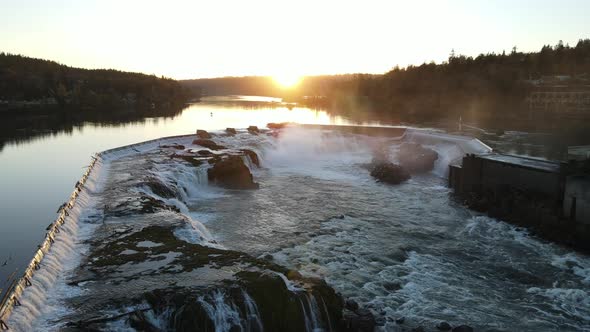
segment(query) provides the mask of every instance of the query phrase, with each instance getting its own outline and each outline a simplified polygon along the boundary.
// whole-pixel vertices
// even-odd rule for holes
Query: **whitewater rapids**
[[[176,236],[188,242],[244,252],[296,269],[305,275],[325,278],[336,290],[370,308],[383,331],[395,331],[418,326],[431,330],[442,320],[455,325],[466,324],[483,331],[535,331],[556,330],[581,331],[590,329],[590,258],[537,239],[524,230],[470,211],[454,200],[446,184],[445,174],[449,162],[461,156],[460,152],[449,143],[429,145],[441,155],[434,171],[413,177],[397,187],[376,183],[363,166],[370,160],[375,147],[388,143],[394,162],[399,140],[349,135],[328,131],[291,128],[283,131],[278,138],[241,132],[234,137],[214,137],[215,141],[230,148],[248,148],[258,152],[262,168],[251,167],[256,182],[260,183],[260,189],[252,191],[225,190],[207,184],[205,167],[194,169],[183,165],[163,164],[150,169],[150,174],[167,184],[175,183],[180,189],[178,197],[165,199],[191,221],[187,227],[176,232]],[[8,323],[19,331],[57,329],[61,317],[72,314],[67,299],[81,295],[83,289],[68,285],[70,275],[80,261],[97,226],[91,219],[100,208],[95,202],[109,199],[102,190],[106,181],[125,181],[126,170],[135,168],[132,150],[105,156],[75,215],[79,224],[64,234],[62,246],[52,252],[50,269],[43,270],[51,277],[38,278],[33,289],[22,300],[23,306],[16,308]],[[219,292],[210,298],[211,317],[220,317],[215,308],[225,308]],[[126,162],[117,164],[117,172],[112,171],[111,162],[124,157],[128,158]],[[158,143],[140,148],[137,153],[158,149]],[[189,146],[192,138],[179,138],[171,141]],[[221,315],[220,330],[226,329],[228,316]],[[394,321],[404,317],[402,326]],[[252,313],[256,304],[250,303]]]

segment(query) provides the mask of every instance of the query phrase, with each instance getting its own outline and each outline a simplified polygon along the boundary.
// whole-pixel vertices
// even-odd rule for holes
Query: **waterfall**
[[[226,332],[239,330],[246,332],[256,332],[265,330],[256,304],[247,292],[242,289],[241,294],[243,302],[243,308],[236,304],[231,297],[226,295],[225,291],[216,290],[207,295],[199,297],[197,301],[199,302],[215,326],[215,332]]]
[[[207,313],[209,317],[213,322],[215,327],[215,332],[229,332],[234,327],[239,327],[242,332],[244,329],[240,317],[239,311],[233,302],[226,302],[225,293],[222,291],[217,290],[208,295],[199,297],[198,301]]]
[[[437,176],[445,178],[448,177],[449,165],[456,162],[460,163],[462,158],[464,154],[462,150],[458,146],[454,144],[438,144],[430,147],[438,153],[438,158],[435,162],[432,172]]]
[[[250,296],[246,292],[242,290],[242,295],[244,299],[244,302],[246,306],[246,320],[247,318],[246,327],[246,331],[263,331],[263,325],[256,304]]]
[[[312,323],[310,319],[309,318],[309,314],[308,316],[306,308],[305,306],[301,300],[301,298],[298,298],[298,299],[300,303],[301,307],[304,317],[305,322],[306,332],[308,332],[312,331]]]
[[[322,305],[324,312],[325,316],[327,320],[327,324],[329,332],[332,332],[332,324],[331,322],[329,313],[326,305],[323,299],[320,296],[321,303],[322,301]]]
[[[241,331],[247,332],[254,331],[263,331],[264,327],[262,321],[258,308],[255,302],[243,288],[240,292],[242,299],[231,298],[232,296],[221,290],[216,290],[200,297],[197,300],[213,323],[216,332]],[[329,315],[325,303],[321,299],[323,307],[323,314],[314,295],[308,292],[298,290],[293,293],[299,302],[306,332],[318,332],[331,331]],[[326,320],[328,324],[323,321]]]
[[[322,314],[319,309],[317,301],[314,295],[310,293],[306,292],[299,292],[299,300],[305,320],[306,332],[322,332],[326,330],[324,327],[325,325],[322,319]],[[329,323],[329,315],[326,309],[326,316]],[[331,330],[331,327],[328,323],[328,329]],[[303,297],[304,301],[301,301]]]
[[[242,156],[241,157],[244,163],[248,168],[250,171],[251,173],[255,168],[255,166],[252,161],[250,157],[246,155]]]

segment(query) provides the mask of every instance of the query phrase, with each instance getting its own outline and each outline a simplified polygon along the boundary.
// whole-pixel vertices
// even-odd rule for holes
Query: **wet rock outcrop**
[[[272,129],[282,129],[288,126],[290,124],[287,122],[283,122],[281,123],[269,123],[267,124],[267,128]]]
[[[375,160],[369,165],[370,175],[379,181],[384,183],[391,184],[399,184],[407,180],[411,177],[409,173],[402,167],[388,161],[380,160]]]
[[[234,128],[232,128],[228,127],[227,129],[226,127],[226,131],[225,129],[227,135],[232,136],[236,135],[237,133],[236,129]]]
[[[160,181],[154,178],[151,178],[143,182],[143,186],[147,187],[148,188],[155,194],[163,198],[169,198],[176,197],[177,193],[172,189]]]
[[[168,148],[180,150],[184,150],[185,148],[185,146],[180,144],[174,143],[166,145],[161,145],[160,148]]]
[[[179,212],[179,210],[176,206],[170,205],[159,199],[146,195],[140,195],[139,197],[135,197],[123,203],[110,205],[108,204],[104,205],[104,218],[113,217],[122,217],[137,214],[153,213],[162,210],[174,211]]]
[[[358,308],[355,310],[345,309],[343,314],[343,318],[339,326],[339,331],[354,332],[373,332],[377,324],[375,318],[371,311],[365,308]]]
[[[452,332],[473,332],[474,330],[473,328],[467,325],[461,325],[454,327],[452,330]]]
[[[399,146],[398,158],[400,165],[406,170],[411,173],[422,173],[432,171],[435,162],[438,158],[438,153],[430,149],[426,148],[419,144],[410,142],[406,142]]]
[[[248,149],[242,149],[241,152],[243,152],[250,160],[255,166],[260,167],[260,161],[258,156],[257,153],[252,150]]]
[[[254,182],[253,177],[249,169],[245,164],[241,156],[235,155],[228,155],[215,162],[212,168],[208,169],[208,178],[210,182],[228,189],[259,189],[259,184]]]
[[[83,276],[99,282],[91,283],[82,297],[73,300],[83,312],[89,308],[94,310],[73,317],[66,325],[86,330],[109,330],[109,321],[122,321],[138,331],[157,331],[161,330],[188,331],[242,330],[249,331],[287,331],[344,330],[343,326],[358,326],[345,320],[342,315],[344,304],[343,298],[321,279],[303,277],[298,273],[290,273],[286,268],[268,261],[255,258],[239,251],[225,250],[186,242],[176,237],[175,232],[180,225],[159,224],[112,234],[106,234],[100,241],[96,241],[91,253],[92,260],[81,266]],[[131,308],[128,313],[114,316],[95,311],[97,307],[110,310],[115,306]],[[117,292],[125,295],[115,301],[108,295]],[[132,307],[138,303],[144,303],[139,310]],[[70,284],[77,285],[83,283],[79,281]],[[147,319],[147,311],[153,319]],[[93,300],[87,303],[86,296]]]
[[[212,150],[219,150],[226,149],[226,147],[218,144],[215,142],[211,140],[207,139],[197,139],[193,141],[192,144],[199,145],[203,147],[208,148]]]
[[[444,331],[448,331],[452,329],[452,327],[448,322],[444,321],[437,324],[436,328],[439,330]]]
[[[247,129],[249,133],[256,135],[260,132],[258,127],[256,126],[249,126]]]
[[[202,139],[208,139],[212,138],[212,135],[207,132],[208,131],[202,130],[197,130],[196,133],[197,136]]]
[[[203,162],[204,161],[196,156],[189,154],[177,154],[175,153],[171,155],[170,156],[171,159],[175,159],[175,158],[184,160],[189,163],[193,166],[200,166]]]

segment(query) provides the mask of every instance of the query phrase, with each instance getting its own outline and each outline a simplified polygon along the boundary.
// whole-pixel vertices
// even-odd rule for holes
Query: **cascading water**
[[[458,146],[451,144],[437,144],[439,145],[427,146],[438,153],[438,158],[435,162],[434,168],[432,171],[433,174],[439,177],[444,178],[448,177],[449,169],[449,165],[455,163],[460,163],[464,153]]]
[[[242,289],[242,295],[246,308],[246,331],[264,331],[263,326],[259,312],[256,304],[252,298],[248,295],[249,294]]]
[[[64,251],[85,254],[85,241],[99,226],[106,235],[101,240],[116,239],[114,253],[88,259],[85,264],[110,264],[121,257],[146,255],[147,260],[117,265],[117,273],[129,273],[117,279],[74,281],[80,287],[68,286],[65,274],[54,267],[72,271],[79,262],[68,257],[63,263],[49,259],[41,267],[54,277],[39,275],[8,323],[18,331],[53,329],[105,305],[119,292],[143,294],[146,286],[172,284],[180,288],[199,283],[199,289],[206,289],[244,263],[223,268],[224,260],[212,261],[231,251],[211,248],[226,248],[266,259],[298,271],[305,277],[321,277],[345,296],[370,309],[377,317],[383,331],[398,331],[422,324],[432,327],[443,319],[455,325],[466,323],[480,329],[533,331],[563,329],[575,331],[589,329],[590,310],[589,295],[590,258],[535,239],[524,231],[497,220],[479,216],[453,202],[443,180],[449,165],[465,152],[454,144],[427,144],[440,155],[431,173],[418,175],[396,187],[374,182],[363,165],[371,160],[374,149],[384,144],[398,145],[398,141],[321,131],[283,130],[278,139],[241,133],[236,137],[223,137],[218,140],[231,149],[247,148],[256,151],[265,167],[259,169],[249,164],[261,189],[250,191],[226,190],[207,185],[207,165],[196,167],[157,154],[141,159],[124,150],[117,151],[106,192],[92,191],[81,202],[110,202],[112,210],[85,208],[80,210],[78,230],[71,228],[73,241],[59,239]],[[264,301],[255,302],[261,295],[244,288],[232,296],[226,289],[209,291],[190,298],[192,304],[201,306],[218,331],[261,331],[264,326]],[[295,305],[301,310],[300,328],[310,332],[328,330],[338,322],[330,321],[331,304],[280,274]],[[135,209],[127,200],[144,195],[161,202],[165,207],[153,213],[126,214],[116,209],[119,203]],[[133,177],[149,175],[178,193],[176,197],[161,197]],[[158,328],[170,328],[172,312],[165,301],[158,317],[148,311],[146,319]],[[128,241],[139,229],[152,236],[148,248]],[[201,256],[186,243],[200,245],[205,254]],[[153,264],[163,264],[151,273],[142,274]],[[125,240],[133,251],[123,250],[119,247]],[[157,233],[146,232],[153,224],[159,225]],[[400,317],[405,317],[405,326],[394,322]],[[134,191],[122,192],[124,186],[132,186]],[[212,264],[198,265],[200,258]],[[149,151],[148,147],[136,147],[142,152]],[[186,255],[191,258],[188,263],[181,260]],[[164,231],[172,228],[171,237]],[[190,145],[190,139],[179,143]]]
[[[205,296],[199,297],[198,301],[203,307],[214,324],[215,328],[215,332],[228,332],[236,327],[240,328],[240,331],[245,331],[245,328],[249,326],[244,323],[249,320],[241,317],[239,310],[235,304],[227,299],[224,292],[220,291],[215,291]]]

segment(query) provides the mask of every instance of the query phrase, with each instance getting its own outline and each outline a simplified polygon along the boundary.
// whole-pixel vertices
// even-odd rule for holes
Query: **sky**
[[[139,0],[0,0],[0,51],[52,60],[75,67],[92,68],[109,68],[147,73],[179,79],[228,76],[269,75],[280,77],[307,75],[353,73],[383,73],[394,67],[433,61],[439,63],[447,59],[453,48],[457,54],[476,56],[481,53],[509,51],[515,46],[521,51],[538,51],[545,44],[555,45],[560,40],[573,46],[582,38],[590,38],[590,0],[495,0],[372,1],[288,0],[205,0],[169,0],[165,1]]]

